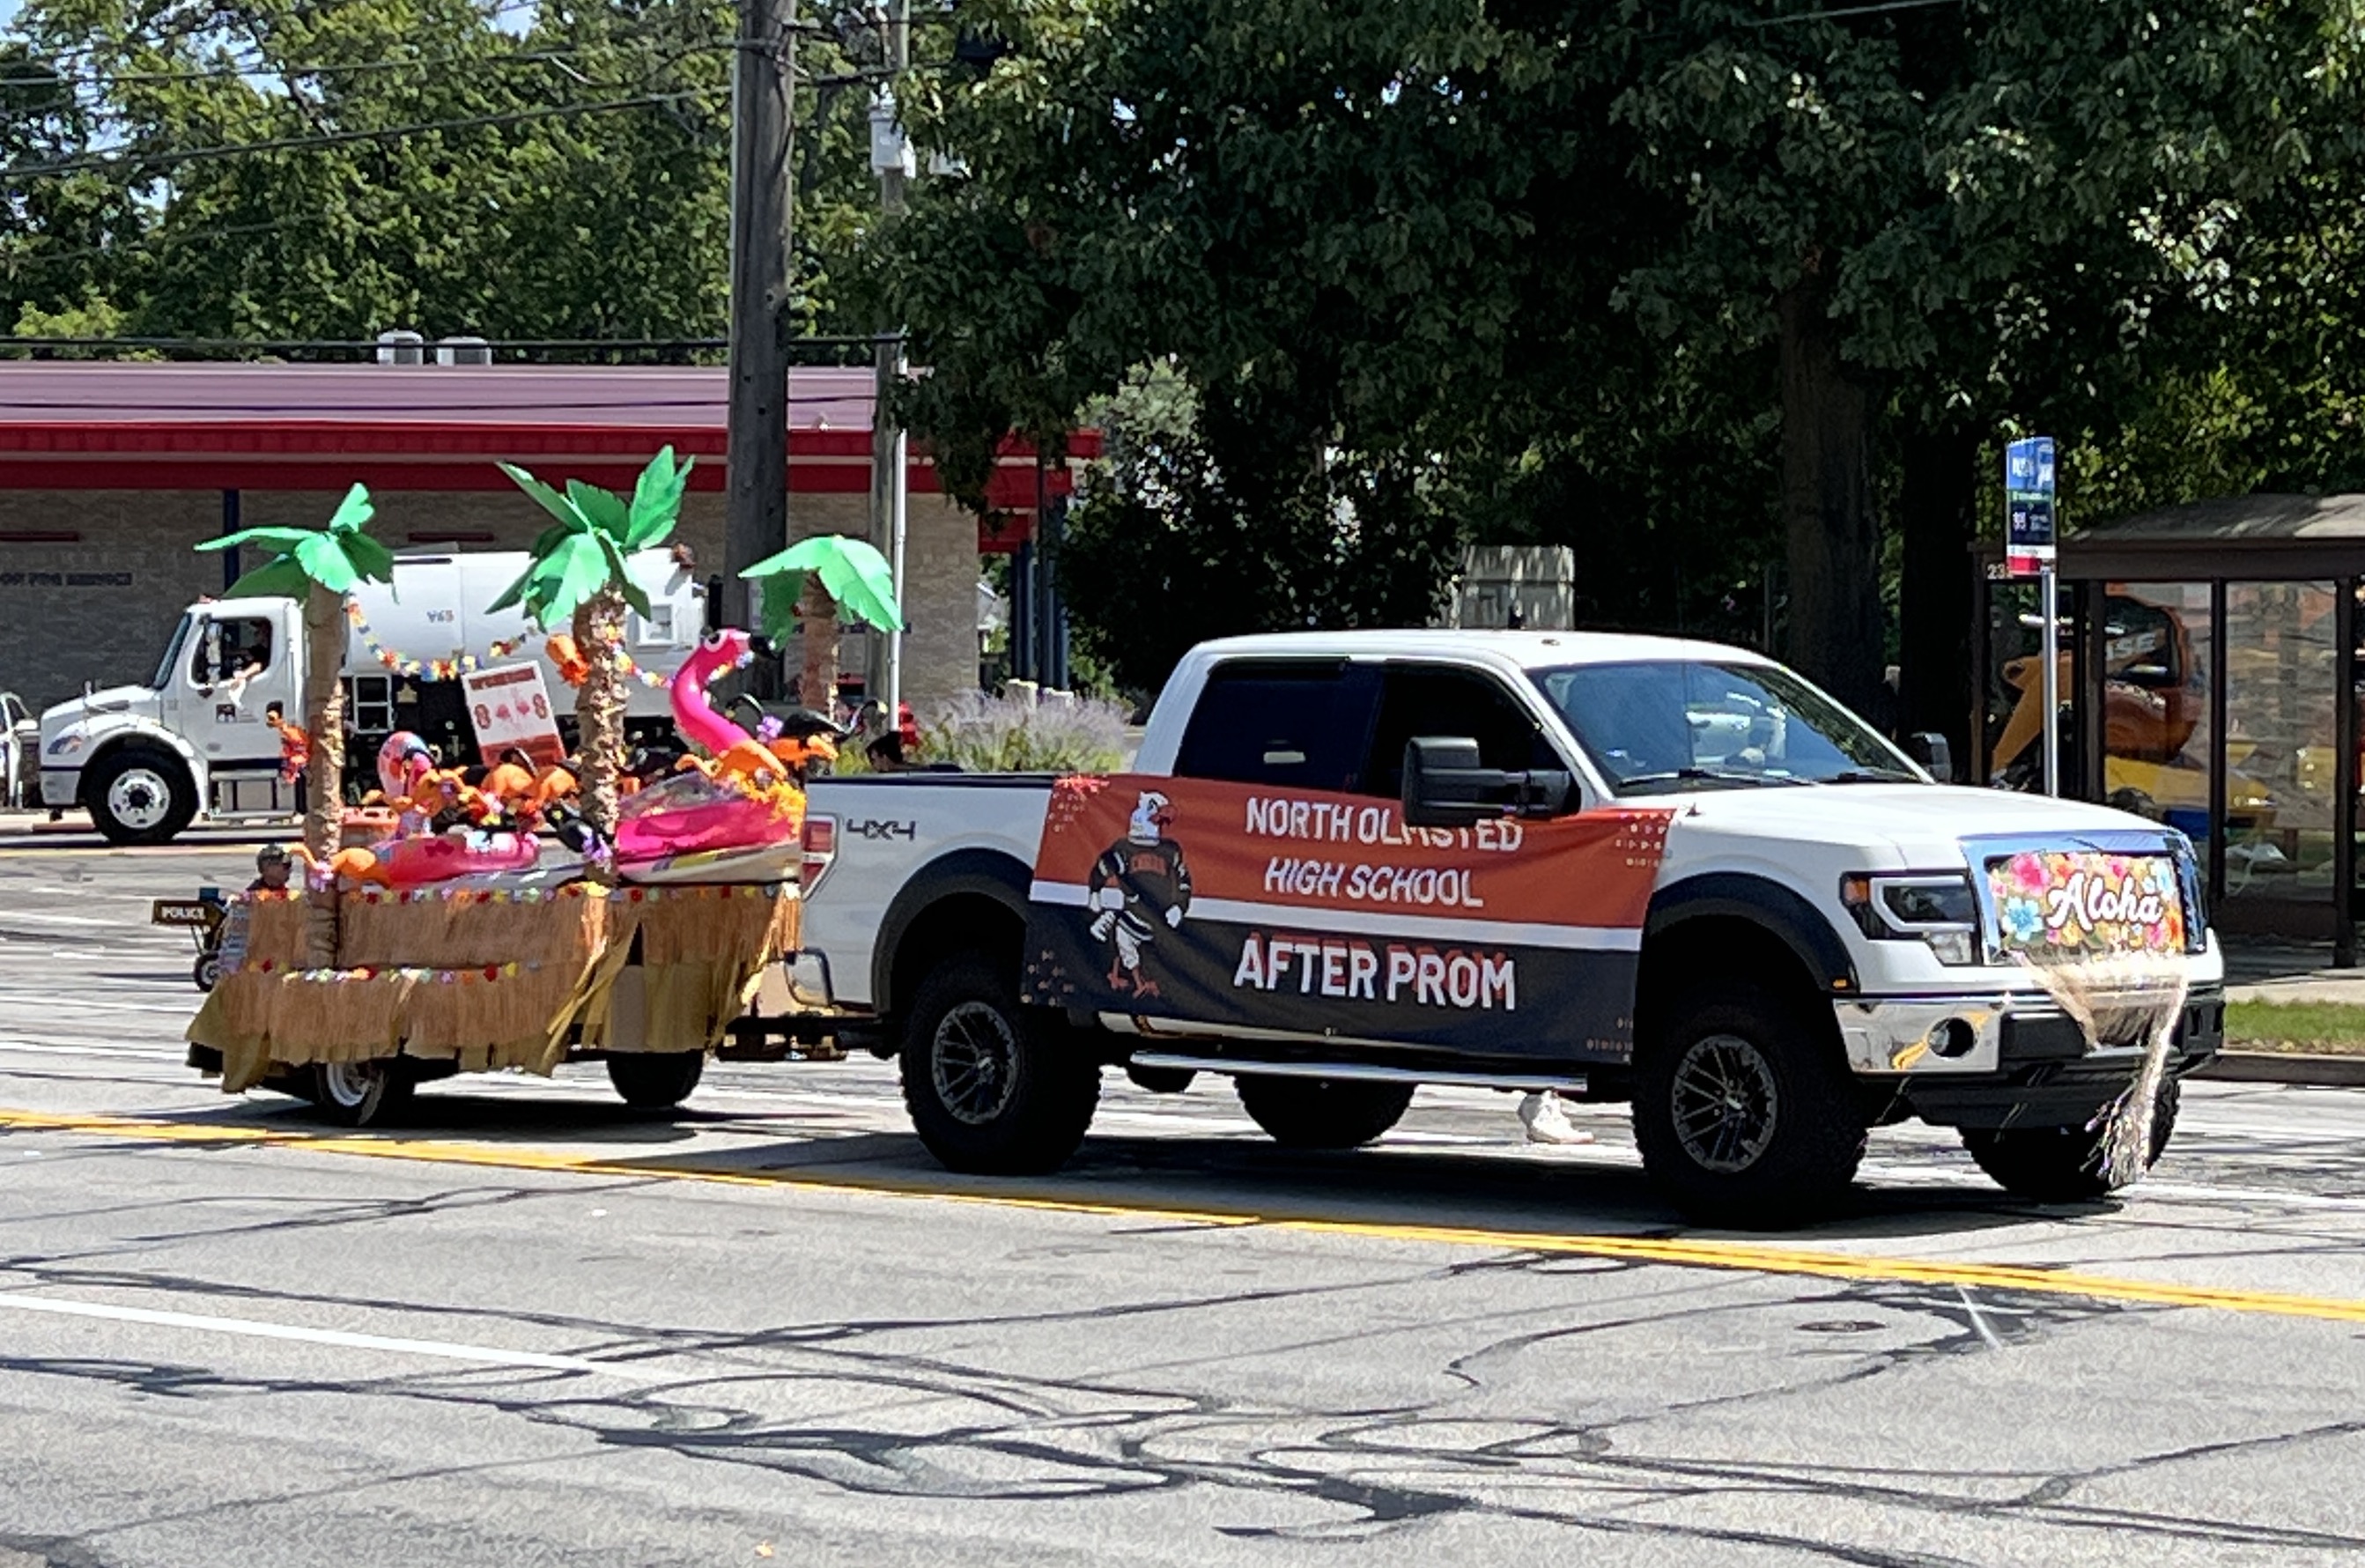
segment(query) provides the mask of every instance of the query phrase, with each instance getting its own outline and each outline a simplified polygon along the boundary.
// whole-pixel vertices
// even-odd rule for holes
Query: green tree
[[[320,6],[307,0],[44,0],[22,17],[37,58],[71,62],[54,87],[32,79],[16,86],[46,118],[10,118],[0,158],[33,170],[5,187],[18,208],[110,202],[113,226],[95,239],[51,216],[43,247],[0,246],[0,281],[14,257],[29,304],[57,316],[96,292],[120,311],[120,330],[142,335],[357,340],[396,325],[511,339],[675,340],[720,337],[727,325],[728,95],[734,12],[720,0],[633,0],[557,8],[443,0]],[[800,62],[823,85],[801,95],[800,319],[810,331],[869,330],[839,302],[844,259],[875,213],[860,51],[869,24],[845,0],[822,8],[835,36],[808,38]]]
[[[2030,0],[1904,9],[1807,7],[1780,16],[1738,1],[1631,16],[1631,80],[1616,117],[1638,140],[1634,178],[1687,207],[1676,242],[1625,279],[1620,298],[1647,330],[1707,349],[1772,343],[1780,355],[1784,497],[1793,659],[1846,700],[1876,698],[1881,633],[1877,475],[1882,415],[1930,471],[1908,494],[1944,547],[1907,556],[1958,583],[1977,435],[2014,414],[2058,420],[2124,393],[2189,330],[2215,331],[2193,259],[2241,227],[2240,215],[2287,190],[2336,142],[2356,25],[2341,6],[2156,7],[2124,0]]]
[[[1605,118],[1601,84],[1565,69],[1558,17],[1505,16],[1475,0],[1160,0],[1005,1],[962,13],[1010,50],[983,74],[944,72],[912,95],[918,142],[958,160],[964,174],[923,183],[907,218],[872,248],[874,290],[915,333],[914,360],[931,367],[908,398],[954,487],[980,503],[993,452],[1008,429],[1055,439],[1085,404],[1157,369],[1188,388],[1188,423],[1127,447],[1146,465],[1087,495],[1064,570],[1087,636],[1131,684],[1149,684],[1194,632],[1420,620],[1433,607],[1463,522],[1447,505],[1464,468],[1494,469],[1540,427],[1523,397],[1537,324],[1553,343],[1587,341],[1605,300],[1618,223],[1587,196],[1613,170],[1597,137],[1529,134],[1547,114]]]
[[[1965,554],[1981,446],[2009,422],[2105,430],[2169,371],[2203,375],[2252,301],[2227,297],[2226,259],[2323,221],[2294,192],[2348,155],[2353,20],[2330,0],[2277,7],[2151,6],[2126,0],[1969,0],[1938,6],[1767,6],[1761,1],[1489,7],[1454,0],[1317,6],[1295,0],[1003,0],[965,13],[1010,49],[981,78],[948,73],[913,106],[923,142],[958,157],[967,175],[925,187],[909,220],[872,247],[880,282],[932,370],[909,400],[958,486],[975,498],[1003,430],[1048,432],[1149,364],[1169,365],[1193,396],[1189,441],[1120,443],[1139,470],[1087,498],[1070,563],[1079,581],[1115,594],[1129,564],[1204,625],[1341,623],[1368,610],[1329,586],[1343,567],[1432,585],[1455,530],[1395,521],[1444,517],[1498,536],[1633,542],[1698,573],[1654,586],[1648,615],[1743,619],[1736,595],[1765,597],[1765,496],[1777,498],[1792,658],[1854,703],[1878,708],[1893,573],[1883,513],[1904,509],[1910,668],[1959,673]],[[1175,636],[1124,601],[1093,631],[1155,666]],[[1340,554],[1373,491],[1398,509],[1375,536],[1398,547]],[[1938,583],[1954,608],[1919,608]]]
[[[21,40],[0,39],[0,323],[13,324],[19,335],[80,334],[93,326],[107,330],[118,319],[126,282],[121,265],[123,246],[137,246],[143,216],[118,185],[91,173],[45,177],[25,172],[82,158],[92,151],[93,122],[63,65]]]
[[[148,198],[150,274],[128,319],[142,334],[363,338],[392,324],[516,336],[682,334],[720,322],[725,53],[719,8],[682,0],[632,13],[611,6],[540,15],[522,38],[501,31],[494,10],[466,0],[390,0],[387,5],[319,6],[295,0],[153,6],[132,0],[51,0],[27,18],[37,39],[77,61],[78,94],[110,143],[90,170]],[[703,246],[708,265],[680,264]]]

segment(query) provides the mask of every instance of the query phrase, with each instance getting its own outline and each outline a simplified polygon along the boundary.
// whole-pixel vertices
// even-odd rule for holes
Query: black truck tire
[[[1391,1082],[1240,1074],[1236,1080],[1238,1097],[1252,1120],[1279,1144],[1291,1148],[1335,1150],[1360,1147],[1380,1137],[1401,1119],[1412,1101],[1416,1085]]]
[[[669,1109],[678,1105],[693,1092],[701,1081],[706,1060],[705,1051],[680,1052],[633,1052],[611,1054],[605,1059],[606,1070],[614,1089],[629,1107],[650,1110]]]
[[[1833,1207],[1851,1185],[1865,1149],[1866,1126],[1857,1088],[1834,1041],[1824,1039],[1799,1000],[1761,984],[1743,981],[1709,985],[1667,1007],[1638,1045],[1632,1112],[1635,1135],[1647,1174],[1688,1216],[1704,1223],[1754,1228],[1782,1228],[1814,1219]]]
[[[411,1098],[413,1081],[391,1060],[375,1060],[316,1064],[304,1070],[304,1094],[327,1119],[342,1126],[361,1127],[382,1124],[398,1117]]]
[[[132,744],[112,754],[96,766],[82,798],[97,831],[112,844],[123,846],[159,846],[176,836],[194,818],[197,805],[195,786],[184,763],[167,751]]]
[[[1076,1151],[1093,1119],[1099,1093],[1099,1066],[1089,1055],[1074,1047],[1057,1015],[1021,1005],[1014,978],[980,953],[962,953],[943,961],[918,987],[903,1025],[899,1062],[902,1092],[915,1131],[931,1154],[950,1170],[973,1174],[1034,1174],[1056,1170]]]
[[[2102,1169],[2103,1131],[2081,1126],[2053,1127],[1964,1130],[1963,1144],[1981,1169],[2004,1190],[2019,1197],[2041,1204],[2081,1203],[2102,1199],[2135,1180],[2135,1173],[2121,1171],[2105,1174]],[[2169,1079],[2158,1092],[2145,1166],[2147,1170],[2162,1156],[2172,1136],[2180,1101],[2180,1084]]]

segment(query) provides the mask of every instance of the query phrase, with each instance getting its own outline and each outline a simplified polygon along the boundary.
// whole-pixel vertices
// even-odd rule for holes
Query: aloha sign
[[[1987,874],[2001,941],[2007,948],[2028,953],[2179,952],[2185,946],[2184,916],[2176,867],[2171,857],[2076,851],[2024,851],[1988,862]]]

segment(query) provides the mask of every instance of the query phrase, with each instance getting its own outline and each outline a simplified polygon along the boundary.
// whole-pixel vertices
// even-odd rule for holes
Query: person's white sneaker
[[[1595,1140],[1593,1134],[1574,1126],[1567,1119],[1558,1096],[1548,1092],[1530,1092],[1522,1098],[1518,1114],[1525,1128],[1528,1140],[1534,1143],[1564,1145],[1592,1144]]]

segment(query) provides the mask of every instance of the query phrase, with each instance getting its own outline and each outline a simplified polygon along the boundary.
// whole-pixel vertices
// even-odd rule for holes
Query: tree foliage
[[[921,144],[956,154],[967,174],[924,186],[873,274],[889,315],[913,324],[915,360],[931,367],[911,395],[952,482],[978,496],[1003,431],[1063,433],[1080,406],[1162,365],[1188,387],[1187,423],[1118,435],[1142,466],[1085,497],[1066,577],[1086,626],[1130,680],[1154,680],[1177,635],[1259,625],[1332,625],[1423,618],[1434,605],[1459,530],[1444,505],[1462,467],[1536,423],[1505,390],[1533,370],[1528,329],[1540,319],[1583,334],[1586,244],[1608,242],[1585,189],[1606,171],[1585,138],[1532,136],[1508,106],[1583,99],[1589,89],[1541,32],[1508,24],[1478,0],[1327,6],[1305,0],[1175,0],[1058,6],[1022,0],[965,13],[1010,49],[981,79],[945,75],[912,104]]]
[[[1088,645],[1131,687],[1154,686],[1182,645],[1216,631],[1423,620],[1463,541],[1574,544],[1587,621],[1754,638],[1786,622],[1789,652],[1851,700],[1877,701],[1880,665],[1901,644],[1908,720],[1958,707],[1965,546],[1995,440],[2040,427],[2066,441],[2073,520],[2230,487],[2365,485],[2359,18],[2343,0],[1978,0],[1895,7],[1749,0],[973,0],[921,17],[902,101],[925,168],[904,219],[880,225],[865,155],[869,90],[885,56],[867,7],[826,0],[801,38],[798,283],[802,323],[820,331],[909,322],[918,365],[905,402],[952,488],[977,505],[1011,430],[1055,443],[1082,413],[1105,424],[1108,453],[1081,496],[1059,570]],[[610,0],[571,8],[484,0],[38,0],[0,59],[0,321],[18,332],[363,338],[392,324],[504,337],[703,338],[724,325],[730,9],[718,0]]]
[[[580,6],[519,6],[511,0],[385,0],[366,5],[285,0],[42,0],[19,18],[26,36],[0,51],[6,204],[0,207],[0,325],[43,336],[68,323],[138,336],[355,341],[394,326],[520,340],[680,340],[719,337],[727,319],[729,102],[734,8],[719,0],[613,0]],[[808,330],[845,328],[836,264],[877,205],[853,118],[811,92],[802,95],[801,324]],[[846,50],[824,36],[806,41],[803,67],[824,77],[847,70]]]
[[[1067,574],[1090,632],[1140,682],[1193,631],[1418,616],[1458,534],[1579,544],[1584,591],[1618,619],[1762,627],[1769,563],[1781,558],[1794,654],[1851,700],[1873,697],[1889,639],[1887,514],[1902,493],[1946,536],[1908,558],[1957,576],[1980,438],[2030,422],[2103,442],[2180,375],[2207,386],[2302,249],[2354,228],[2354,17],[2332,0],[2269,7],[2109,0],[1982,0],[1921,7],[1826,7],[1752,0],[1478,5],[1477,0],[998,0],[965,14],[1009,50],[981,78],[948,77],[914,106],[921,138],[963,162],[874,248],[877,284],[932,367],[911,409],[973,495],[1003,429],[1047,431],[1157,365],[1185,389],[1191,419],[1144,442],[1114,426],[1115,469],[1085,498]],[[1371,549],[1357,528],[1366,510],[1387,519]]]

